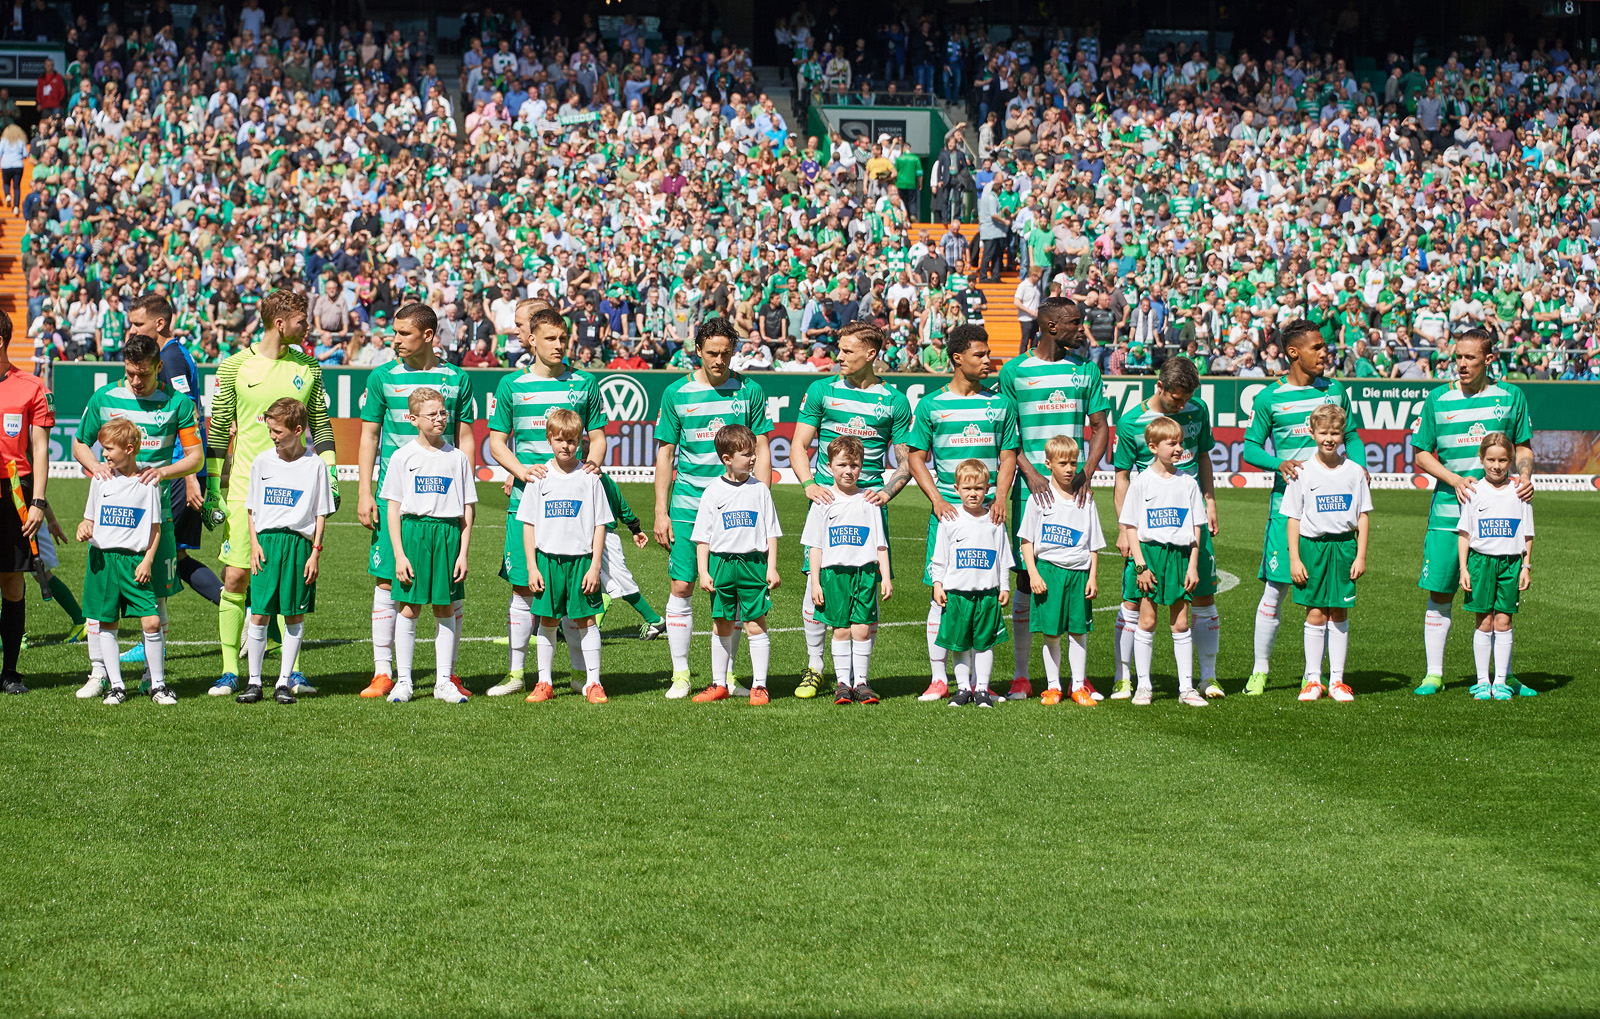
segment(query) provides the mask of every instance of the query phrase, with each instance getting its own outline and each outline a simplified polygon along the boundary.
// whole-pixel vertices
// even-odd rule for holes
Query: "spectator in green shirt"
[[[920,192],[923,173],[922,160],[908,149],[902,148],[894,160],[896,184],[909,217],[914,220],[920,218]]]

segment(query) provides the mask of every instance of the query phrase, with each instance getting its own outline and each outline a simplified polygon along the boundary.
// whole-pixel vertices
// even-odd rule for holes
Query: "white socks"
[[[1327,638],[1327,624],[1314,624],[1307,621],[1304,625],[1304,653],[1305,661],[1304,682],[1321,683],[1321,666]]]
[[[158,626],[156,631],[143,633],[143,641],[146,654],[146,669],[150,675],[152,687],[158,689],[165,686],[164,665],[165,626]]]
[[[1327,634],[1329,677],[1329,686],[1343,682],[1349,639],[1349,620],[1340,622],[1330,621],[1327,625]]]
[[[978,692],[989,691],[994,665],[994,652],[992,648],[988,650],[971,652],[975,687]]]
[[[395,605],[392,599],[392,591],[376,585],[373,590],[371,617],[371,626],[374,661],[374,675],[390,674],[392,666],[392,650],[397,626]]]
[[[1192,606],[1191,611],[1192,626],[1191,630],[1199,660],[1199,672],[1201,680],[1214,680],[1216,675],[1216,662],[1220,645],[1220,621],[1216,606],[1214,604],[1205,606]]]
[[[690,599],[673,595],[668,598],[665,608],[665,618],[669,650],[674,673],[683,673],[689,670],[688,658],[692,633],[692,603]],[[713,641],[713,654],[717,644]]]
[[[246,632],[246,646],[248,669],[247,685],[261,685],[268,634],[268,627],[265,623],[258,625],[247,621]]]
[[[851,685],[853,668],[851,640],[835,638],[831,642],[831,650],[837,682],[847,685]]]
[[[556,632],[556,627],[542,624],[538,626],[534,639],[537,674],[537,682],[549,684],[551,680]]]
[[[1513,645],[1513,631],[1509,629],[1505,631],[1498,631],[1494,633],[1494,684],[1503,686],[1507,684]]]
[[[417,619],[401,613],[394,613],[394,636],[395,679],[397,683],[411,684],[412,678]]]
[[[1061,664],[1061,636],[1042,635],[1041,639],[1042,645],[1042,656],[1047,686],[1048,689],[1060,690],[1061,686],[1060,668]]]
[[[1138,690],[1150,690],[1152,687],[1150,675],[1153,655],[1154,632],[1135,628],[1133,655]]]
[[[600,683],[601,633],[598,625],[592,624],[579,633],[579,642],[584,663],[585,689]]]
[[[583,642],[583,633],[571,619],[563,618],[558,622],[569,653],[569,662],[573,675],[587,675],[586,654]],[[589,629],[598,629],[592,625]]]
[[[723,635],[713,631],[711,649],[712,679],[714,685],[728,687],[727,678],[733,655],[734,633]]]
[[[1279,612],[1288,584],[1266,581],[1256,614],[1254,641],[1255,659],[1253,673],[1267,673],[1270,669],[1270,661],[1281,621]]]
[[[436,617],[435,684],[449,684],[454,669],[456,653],[459,645],[459,616],[452,612],[450,616]],[[285,657],[287,661],[287,640],[285,646]]]
[[[534,629],[534,620],[531,609],[531,601],[528,597],[514,591],[510,597],[508,623],[509,653],[509,672],[520,673],[525,670],[525,662],[528,644]]]
[[[1032,596],[1030,587],[1022,583],[1012,595],[1012,636],[1014,663],[1013,678],[1028,679],[1033,642],[1029,626]]]
[[[1193,691],[1193,640],[1191,631],[1173,632],[1172,637],[1180,695]]]
[[[1132,681],[1134,677],[1134,652],[1139,614],[1137,606],[1130,608],[1125,604],[1118,610],[1115,634],[1116,642],[1115,646],[1116,656],[1114,675],[1114,681]]]
[[[926,638],[932,676],[933,681],[945,681],[948,687],[947,650],[937,644],[937,637],[942,619],[942,608],[935,602],[931,602],[927,620]]]
[[[1453,602],[1437,602],[1430,598],[1425,614],[1424,638],[1426,658],[1426,676],[1443,676],[1445,650],[1452,623],[1451,613],[1453,608]]]
[[[450,665],[449,675],[453,677],[456,664],[461,648],[461,636],[464,631],[464,600],[454,600],[451,606],[455,641],[453,655]]]
[[[1071,690],[1076,691],[1082,689],[1086,681],[1087,657],[1087,634],[1067,634],[1068,646],[1067,653],[1071,679]]]
[[[752,669],[751,688],[765,688],[767,684],[771,648],[769,633],[748,634],[748,647]],[[730,664],[732,657],[730,644]]]
[[[102,659],[100,638],[101,626],[99,620],[85,619],[85,626],[86,630],[85,643],[91,663],[90,675],[94,678],[104,678],[107,673]]]
[[[851,674],[853,686],[857,687],[866,685],[874,641],[870,636],[864,640],[858,640],[852,639],[851,644],[852,670]]]
[[[108,680],[112,689],[121,689],[125,687],[120,667],[120,651],[115,626],[109,628],[103,627],[99,630],[101,660],[105,668]]]
[[[1492,662],[1495,640],[1494,631],[1474,630],[1473,641],[1477,678],[1479,683],[1490,683],[1492,676]]]
[[[802,618],[808,661],[808,667],[819,672],[824,670],[823,648],[827,638],[828,626],[816,618],[815,607],[812,597],[809,578],[805,578],[806,590],[802,598]],[[840,677],[840,681],[848,681],[848,673]]]
[[[952,652],[951,662],[957,689],[972,690],[972,651]]]

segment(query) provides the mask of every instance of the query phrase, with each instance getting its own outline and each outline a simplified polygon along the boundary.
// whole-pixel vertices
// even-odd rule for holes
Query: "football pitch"
[[[169,673],[182,700],[168,709],[136,697],[116,708],[72,697],[88,666],[83,646],[51,644],[66,621],[29,580],[28,696],[0,700],[0,889],[0,1012],[7,1016],[1044,1015],[1072,1014],[1578,1015],[1600,1010],[1600,778],[1593,601],[1600,594],[1595,495],[1539,494],[1534,579],[1517,620],[1515,673],[1540,696],[1500,704],[1471,700],[1471,615],[1456,607],[1444,693],[1419,699],[1423,597],[1416,588],[1427,495],[1376,491],[1370,565],[1351,619],[1351,704],[1298,704],[1302,610],[1287,605],[1266,696],[1238,695],[1250,669],[1265,491],[1223,491],[1217,564],[1241,582],[1220,594],[1224,701],[1199,710],[1178,705],[1169,638],[1158,628],[1154,706],[1015,703],[960,711],[915,700],[927,682],[922,571],[927,502],[912,490],[890,506],[897,590],[885,607],[871,674],[883,704],[842,706],[790,697],[805,661],[798,610],[803,499],[794,486],[776,491],[786,536],[773,614],[773,704],[667,702],[667,643],[635,640],[640,617],[619,602],[605,620],[605,706],[566,693],[566,655],[557,650],[558,699],[541,705],[480,696],[505,670],[506,586],[496,577],[505,517],[499,487],[482,484],[459,672],[476,697],[460,707],[431,700],[432,643],[418,646],[419,701],[399,706],[355,697],[371,676],[367,543],[350,482],[330,532],[302,668],[323,693],[288,707],[204,696],[219,670],[215,608],[190,592],[171,601]],[[658,612],[666,602],[666,552],[628,548],[631,567]],[[1100,612],[1090,643],[1090,679],[1110,690],[1112,612]],[[49,493],[69,533],[79,518],[87,483],[54,481]],[[709,675],[708,600],[696,595],[696,686]],[[1121,559],[1101,556],[1101,607],[1114,606]],[[60,577],[80,589],[85,546],[64,545]],[[649,531],[653,498],[648,485],[622,486]],[[998,648],[996,683],[1004,690],[1011,649]],[[1110,491],[1099,503],[1110,536]]]

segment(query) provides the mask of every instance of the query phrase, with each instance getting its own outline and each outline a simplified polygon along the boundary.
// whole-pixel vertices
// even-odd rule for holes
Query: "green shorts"
[[[879,619],[878,588],[881,578],[879,568],[875,565],[859,567],[826,567],[821,570],[819,582],[823,595],[824,603],[816,608],[816,619],[831,627],[843,628],[858,624],[875,624]]]
[[[754,621],[767,615],[771,608],[770,591],[767,584],[767,554],[758,552],[721,554],[712,552],[708,558],[708,570],[715,588],[712,598],[712,619]]]
[[[1200,555],[1198,561],[1199,580],[1192,594],[1193,598],[1215,596],[1218,586],[1214,545],[1209,526],[1203,526],[1201,530]],[[1124,601],[1136,604],[1142,596],[1137,587],[1137,578],[1133,560],[1130,556],[1125,562],[1122,584]]]
[[[414,572],[411,584],[396,583],[392,589],[393,601],[400,604],[427,605],[448,605],[463,598],[464,584],[453,580],[454,567],[461,550],[461,528],[458,520],[405,515],[401,521],[402,546]]]
[[[691,538],[693,522],[683,523],[673,521],[673,541],[669,549],[668,578],[673,581],[695,584],[698,580],[697,547]]]
[[[295,531],[276,529],[257,533],[257,540],[264,552],[264,564],[260,572],[253,573],[250,579],[249,602],[253,614],[298,616],[315,610],[315,582],[307,584],[304,579],[304,571],[312,549],[311,541]]]
[[[1069,569],[1049,562],[1036,560],[1037,570],[1049,589],[1043,594],[1033,593],[1030,613],[1029,632],[1059,637],[1062,633],[1085,634],[1092,630],[1093,604],[1085,595],[1089,571]]]
[[[1499,556],[1485,554],[1469,549],[1467,563],[1472,589],[1465,598],[1464,608],[1475,613],[1497,613],[1514,614],[1518,611],[1520,596],[1519,586],[1522,556],[1518,554]]]
[[[1422,566],[1418,582],[1419,589],[1453,597],[1460,586],[1458,533],[1454,530],[1428,529],[1425,534]]]
[[[152,582],[141,584],[134,579],[136,569],[145,553],[115,549],[104,550],[90,546],[85,576],[82,605],[85,617],[103,623],[115,623],[123,616],[138,618],[158,615],[156,590]],[[152,569],[152,581],[160,564],[159,555]]]
[[[377,526],[370,536],[368,560],[368,571],[369,575],[380,580],[394,581],[394,554],[386,522],[387,500],[378,500],[377,505]]]
[[[1167,606],[1191,600],[1192,595],[1183,588],[1192,546],[1161,543],[1141,542],[1141,547],[1147,565],[1155,577],[1155,586],[1148,592],[1139,591],[1136,582],[1132,589],[1133,597],[1126,600],[1149,599],[1154,605]]]
[[[1026,567],[1021,556],[1020,539],[1016,533],[1020,526],[1027,502],[1031,495],[1023,478],[1020,465],[1017,470],[1010,497],[1010,515],[1009,519],[1013,532],[1012,540],[1013,572],[1026,575]]]
[[[1006,638],[1006,631],[998,596],[998,588],[984,591],[946,590],[947,597],[935,643],[940,647],[953,651],[988,651]]]
[[[516,587],[527,587],[528,581],[527,562],[524,547],[524,522],[517,518],[516,514],[513,510],[506,516],[502,564],[498,575]]]
[[[157,598],[168,598],[182,592],[184,587],[177,573],[177,551],[176,534],[171,522],[163,520],[157,546],[157,554],[152,567],[151,582]]]
[[[1258,574],[1258,578],[1264,581],[1287,584],[1292,583],[1288,550],[1287,518],[1278,513],[1271,513],[1264,532],[1262,560]]]
[[[604,606],[600,588],[590,595],[582,590],[582,578],[593,566],[593,555],[562,555],[548,553],[535,549],[536,565],[544,582],[543,589],[535,593],[530,601],[534,616],[558,619],[585,619],[599,614]]]
[[[1354,605],[1356,594],[1355,582],[1349,577],[1357,552],[1356,532],[1347,533],[1313,538],[1301,536],[1299,540],[1299,554],[1308,574],[1307,584],[1293,586],[1293,598],[1296,604],[1309,608],[1332,609],[1347,609]]]

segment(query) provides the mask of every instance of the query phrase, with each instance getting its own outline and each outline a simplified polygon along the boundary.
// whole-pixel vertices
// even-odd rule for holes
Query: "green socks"
[[[223,673],[238,675],[241,644],[247,616],[247,593],[241,592],[236,594],[224,590],[219,607],[219,634],[223,663]]]
[[[72,592],[59,578],[52,576],[49,585],[53,599],[69,616],[74,626],[80,625],[85,622],[85,617],[79,604]]]
[[[662,617],[658,615],[651,605],[643,596],[641,592],[636,592],[621,599],[634,607],[648,624],[655,624],[662,621]]]

